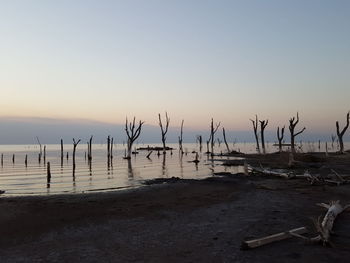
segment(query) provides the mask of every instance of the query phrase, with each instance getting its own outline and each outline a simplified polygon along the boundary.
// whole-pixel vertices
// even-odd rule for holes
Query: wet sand
[[[289,180],[268,176],[255,176],[233,175],[221,177],[214,177],[199,181],[193,180],[172,180],[168,183],[157,184],[133,190],[114,192],[67,195],[0,198],[0,262],[331,262],[347,262],[350,255],[350,213],[344,212],[337,218],[332,238],[335,248],[306,244],[301,240],[294,238],[247,251],[239,250],[242,240],[255,238],[288,230],[306,225],[314,233],[313,220],[325,213],[324,209],[314,204],[339,199],[343,205],[350,203],[350,185],[337,186],[319,185],[312,186],[304,179]]]

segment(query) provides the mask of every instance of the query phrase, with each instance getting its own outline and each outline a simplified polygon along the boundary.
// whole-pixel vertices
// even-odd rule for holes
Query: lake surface
[[[82,143],[77,146],[76,159],[76,168],[73,176],[72,152],[73,148],[72,144],[64,145],[64,158],[62,164],[60,156],[60,145],[46,145],[46,161],[38,161],[39,145],[0,145],[0,154],[3,154],[3,161],[0,165],[0,190],[5,190],[5,196],[24,195],[38,195],[103,191],[122,189],[141,186],[144,181],[149,179],[178,177],[188,179],[201,179],[211,176],[218,172],[229,172],[234,173],[243,172],[243,167],[223,167],[220,162],[212,161],[205,153],[207,145],[203,145],[203,152],[198,154],[200,162],[196,165],[192,162],[195,158],[193,151],[199,152],[199,146],[195,144],[184,144],[184,149],[187,153],[182,156],[177,152],[178,144],[166,144],[176,149],[171,152],[169,150],[166,155],[157,156],[157,151],[151,154],[150,159],[146,158],[148,151],[139,151],[139,154],[133,155],[131,161],[123,159],[125,146],[118,144],[114,144],[112,161],[108,166],[107,157],[107,146],[103,144],[93,144],[92,151],[92,162],[90,166],[85,157],[87,145]],[[246,153],[252,153],[256,151],[254,143],[239,143],[230,148]],[[304,151],[318,151],[318,143],[304,144]],[[48,185],[47,180],[47,162],[50,162],[51,170],[51,179]],[[215,152],[225,152],[225,144],[216,145]],[[269,152],[278,150],[271,144],[266,144]],[[228,157],[215,157],[215,159],[224,159]],[[25,155],[27,155],[27,167],[25,163]],[[135,147],[148,147],[140,144]],[[329,142],[329,151],[332,151],[331,147]],[[155,143],[150,146],[160,146]],[[69,159],[65,157],[68,151]]]

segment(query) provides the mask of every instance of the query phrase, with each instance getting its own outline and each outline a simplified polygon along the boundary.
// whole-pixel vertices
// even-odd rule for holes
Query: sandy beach
[[[303,226],[309,227],[311,237],[315,230],[312,219],[325,214],[325,210],[315,204],[340,199],[343,204],[350,204],[350,191],[347,185],[338,186],[318,185],[310,186],[308,181],[301,179],[288,180],[272,176],[248,176],[240,175],[214,177],[203,180],[171,180],[167,183],[156,184],[126,191],[85,194],[0,198],[0,254],[1,262],[331,262],[346,262],[350,255],[350,214],[345,212],[337,218],[332,239],[334,243],[333,248],[307,244],[302,240],[294,238],[267,245],[251,250],[240,250],[241,241],[280,232]]]

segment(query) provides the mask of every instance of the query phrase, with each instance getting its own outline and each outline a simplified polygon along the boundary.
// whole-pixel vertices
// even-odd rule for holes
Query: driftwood
[[[299,228],[291,229],[291,230],[271,235],[257,239],[255,239],[247,241],[243,241],[241,245],[241,249],[250,249],[262,246],[263,245],[282,240],[287,239],[293,237],[293,234],[301,235],[309,231],[307,229],[306,227],[301,227]]]
[[[316,205],[323,207],[327,209],[327,211],[322,221],[321,221],[319,216],[317,223],[315,221],[315,225],[318,232],[317,236],[312,238],[308,238],[299,234],[300,233],[291,234],[295,236],[303,239],[310,243],[321,243],[324,245],[331,245],[330,238],[335,220],[338,215],[349,208],[350,208],[350,205],[343,206],[341,205],[339,200],[335,201],[332,201],[330,204],[320,203]]]
[[[283,172],[275,171],[268,169],[265,168],[261,166],[262,167],[254,167],[250,165],[248,165],[248,167],[251,171],[260,173],[266,175],[273,175],[289,179],[295,176],[290,173],[287,173]]]

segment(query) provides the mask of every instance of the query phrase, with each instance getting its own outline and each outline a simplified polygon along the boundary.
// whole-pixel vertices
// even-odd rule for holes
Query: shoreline
[[[350,213],[342,213],[336,220],[332,237],[335,247],[331,248],[306,244],[301,240],[294,238],[270,244],[248,251],[239,250],[242,241],[273,234],[304,226],[308,228],[311,236],[316,232],[312,221],[326,212],[315,203],[327,203],[333,200],[339,200],[344,205],[350,203],[350,187],[346,185],[337,186],[322,184],[311,185],[308,181],[302,178],[287,179],[269,175],[259,175],[227,174],[200,180],[190,179],[170,179],[135,189],[92,193],[15,197],[0,197],[0,254],[1,262],[28,262],[39,261],[52,262],[73,261],[96,262],[286,262],[328,262],[333,259],[344,263],[350,255],[349,239],[350,235]],[[277,161],[271,157],[259,158],[265,164],[269,161]],[[348,160],[336,161],[338,165]]]

